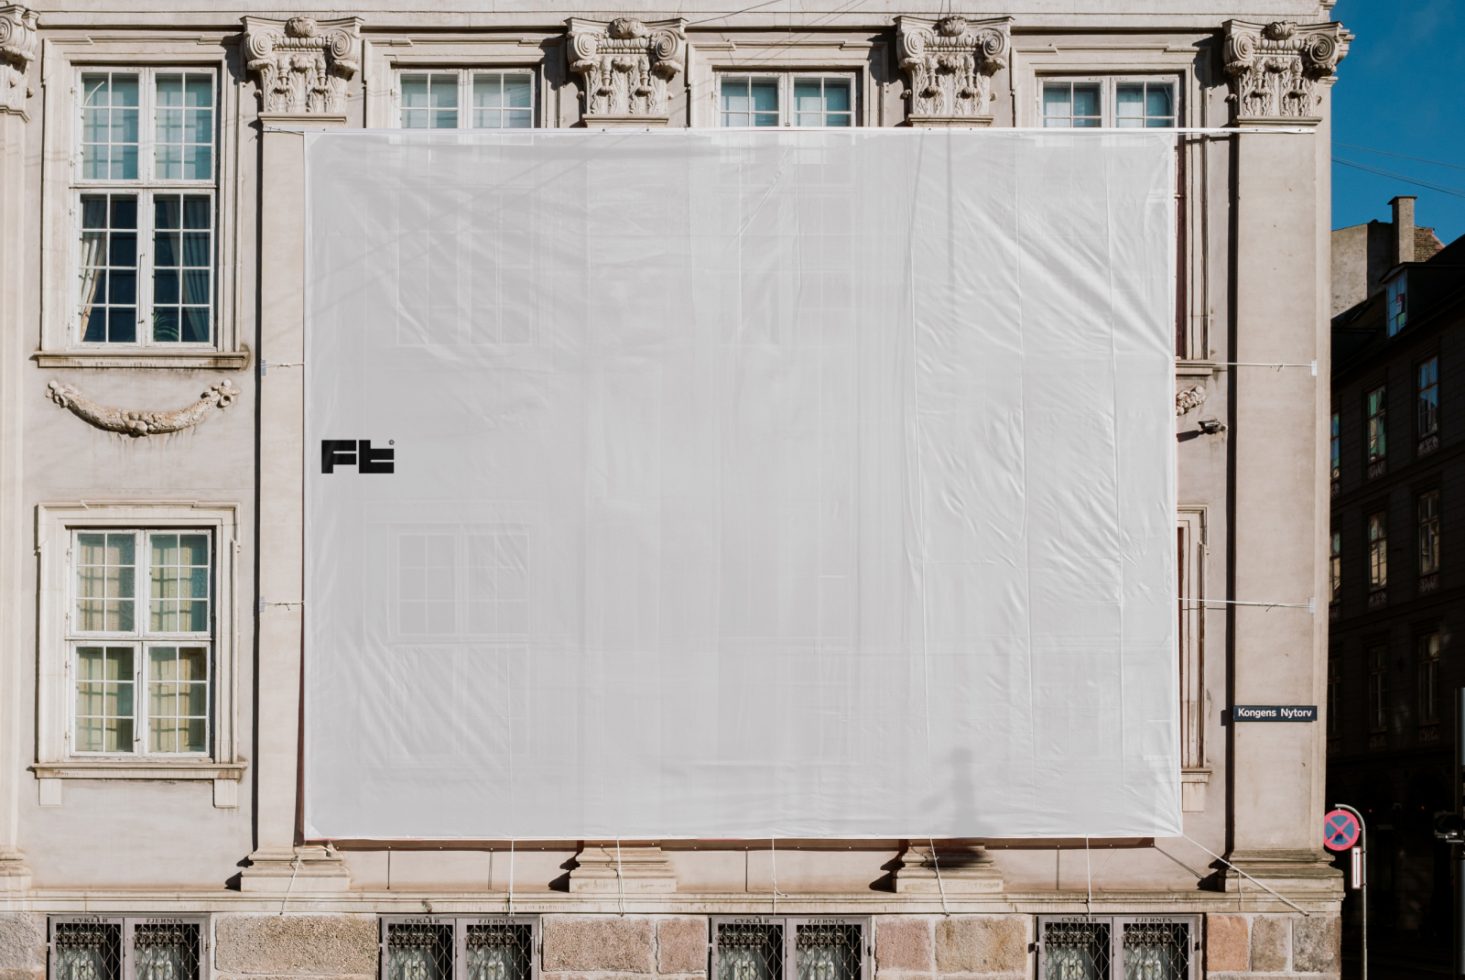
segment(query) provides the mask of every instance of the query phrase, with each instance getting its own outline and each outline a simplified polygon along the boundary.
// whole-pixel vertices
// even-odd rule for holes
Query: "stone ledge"
[[[153,353],[124,353],[113,351],[36,351],[30,357],[41,368],[109,368],[242,370],[250,364],[251,354],[247,347],[237,351],[177,351]]]

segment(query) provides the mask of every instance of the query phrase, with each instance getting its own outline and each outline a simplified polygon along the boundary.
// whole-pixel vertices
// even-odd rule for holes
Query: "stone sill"
[[[1205,360],[1195,360],[1176,358],[1176,375],[1180,377],[1209,377],[1217,373],[1218,369],[1214,362]]]
[[[38,351],[30,355],[38,366],[44,368],[140,368],[240,370],[248,366],[251,360],[251,353],[247,347],[237,351],[200,350],[194,351],[172,351],[164,353],[86,350],[64,351]]]
[[[238,788],[246,769],[245,763],[221,763],[210,760],[189,760],[75,759],[62,762],[38,763],[29,767],[37,779],[38,805],[45,807],[63,806],[63,780],[143,780],[163,782],[180,781],[213,781],[213,806],[222,809],[238,808]]]
[[[208,760],[156,761],[108,759],[76,759],[63,762],[38,763],[29,767],[38,779],[127,779],[166,780],[207,780],[224,779],[238,781],[243,778],[246,767],[244,763],[221,763]]]

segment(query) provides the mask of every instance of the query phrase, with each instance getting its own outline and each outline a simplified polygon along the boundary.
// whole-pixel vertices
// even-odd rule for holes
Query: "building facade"
[[[1342,882],[1320,847],[1326,741],[1324,724],[1224,725],[1231,704],[1326,704],[1326,566],[1329,249],[1329,88],[1350,39],[1325,0],[1056,4],[1037,0],[958,10],[897,3],[595,8],[444,2],[409,11],[379,0],[319,11],[152,0],[0,6],[0,977],[474,977],[866,977],[1337,976]],[[1183,837],[1164,840],[459,842],[399,846],[304,839],[299,820],[302,543],[303,171],[300,128],[719,126],[1176,126],[1179,167],[1175,322]]]
[[[1455,747],[1453,694],[1465,677],[1452,646],[1465,584],[1442,548],[1456,526],[1461,467],[1453,391],[1464,381],[1458,367],[1465,317],[1465,239],[1443,248],[1430,230],[1415,227],[1413,198],[1395,198],[1393,220],[1335,231],[1335,296],[1357,300],[1335,313],[1332,448],[1328,785],[1331,798],[1357,806],[1370,822],[1370,938],[1375,976],[1452,975],[1453,896],[1449,846],[1433,837],[1433,818],[1456,805],[1452,775]]]

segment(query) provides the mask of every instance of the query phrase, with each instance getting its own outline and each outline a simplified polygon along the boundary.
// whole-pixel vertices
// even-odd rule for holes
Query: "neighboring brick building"
[[[1331,636],[1329,668],[1329,799],[1354,805],[1370,820],[1370,942],[1376,977],[1450,974],[1453,906],[1449,848],[1432,837],[1433,814],[1454,807],[1452,691],[1465,684],[1457,634],[1465,627],[1465,568],[1448,544],[1465,536],[1465,374],[1465,238],[1443,248],[1430,229],[1414,227],[1414,198],[1395,198],[1393,220],[1335,231],[1334,294],[1366,296],[1334,316]],[[1366,237],[1372,247],[1366,273],[1358,251],[1346,248]]]
[[[1222,724],[1230,703],[1318,704],[1325,693],[1327,621],[1311,604],[1325,586],[1330,85],[1351,36],[1330,18],[1334,0],[1016,0],[974,8],[915,2],[587,4],[364,0],[309,11],[257,0],[38,0],[0,7],[0,978],[325,977],[456,977],[767,980],[1050,978],[1337,977],[1341,879],[1320,846],[1326,746],[1322,724]],[[1181,773],[1185,836],[1162,840],[832,841],[649,841],[425,842],[412,846],[305,840],[299,815],[302,519],[303,167],[299,128],[809,125],[1182,126],[1176,297]],[[1346,466],[1344,502],[1365,478]],[[1406,573],[1388,608],[1414,589]],[[1363,595],[1356,549],[1350,589]]]

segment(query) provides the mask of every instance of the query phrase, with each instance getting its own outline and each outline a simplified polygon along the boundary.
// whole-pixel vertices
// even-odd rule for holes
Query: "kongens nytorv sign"
[[[1318,709],[1316,705],[1234,705],[1231,710],[1231,721],[1236,722],[1316,722]]]

